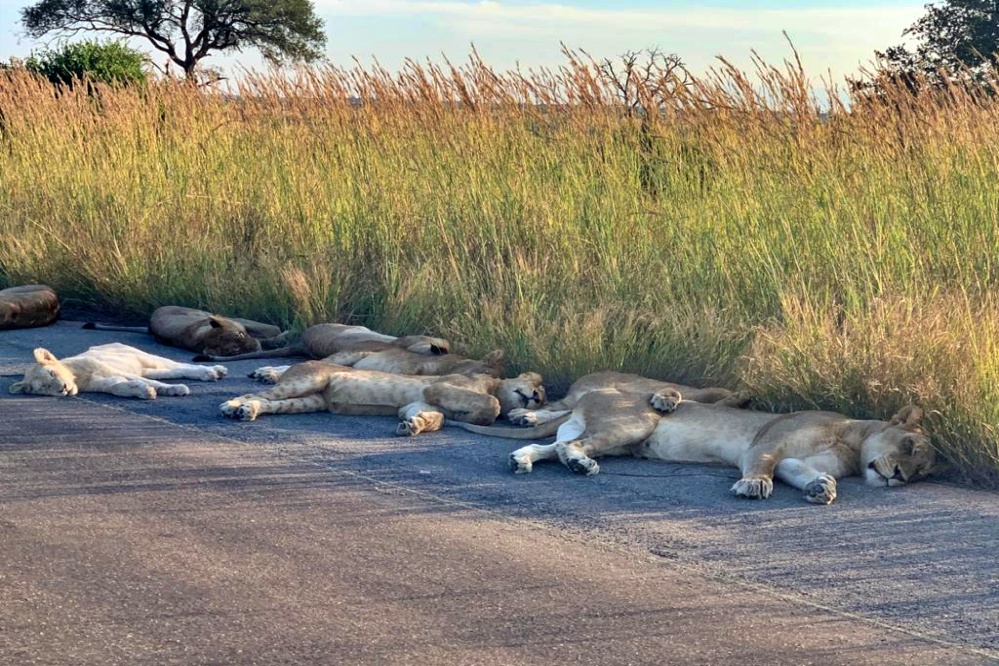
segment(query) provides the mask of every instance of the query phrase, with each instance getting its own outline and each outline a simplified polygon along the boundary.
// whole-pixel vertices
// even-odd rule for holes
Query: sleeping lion
[[[58,359],[48,350],[41,348],[34,349],[35,364],[28,369],[23,379],[9,386],[9,393],[51,396],[74,396],[81,392],[100,392],[128,398],[155,399],[158,395],[175,396],[189,395],[190,390],[186,385],[165,383],[158,380],[184,378],[205,381],[216,381],[226,376],[228,370],[223,366],[205,366],[183,363],[150,354],[120,343],[112,343],[93,347],[78,355]]]
[[[161,306],[152,313],[148,327],[130,327],[87,322],[82,328],[92,330],[150,333],[159,343],[207,355],[194,360],[210,360],[212,356],[226,357],[282,345],[287,335],[276,326],[246,319],[226,317],[201,310],[182,306]]]
[[[409,436],[439,430],[447,419],[487,425],[516,408],[537,408],[545,403],[545,395],[540,376],[535,373],[525,373],[513,379],[498,379],[487,374],[451,374],[443,376],[417,376],[393,374],[372,370],[360,370],[319,361],[310,361],[289,367],[272,389],[235,398],[219,405],[223,416],[252,421],[262,414],[281,414],[328,411],[339,414],[372,415],[398,414],[400,421],[396,434]]]
[[[510,454],[510,467],[517,473],[530,473],[535,462],[557,459],[575,472],[591,476],[600,470],[595,457],[627,455],[672,462],[717,463],[738,467],[743,477],[730,488],[737,497],[765,499],[772,494],[774,477],[802,491],[807,502],[829,504],[836,498],[838,478],[860,474],[870,485],[892,487],[915,481],[930,473],[936,456],[921,425],[923,410],[914,404],[901,409],[890,421],[853,419],[834,412],[802,411],[782,415],[739,409],[723,404],[705,404],[680,398],[682,393],[671,387],[643,396],[613,387],[596,389],[581,396],[572,409],[529,429],[483,427],[455,423],[473,432],[516,439],[538,439],[555,434],[556,442],[546,445],[530,444]]]
[[[193,359],[197,361],[232,361],[259,358],[271,358],[293,356],[302,356],[314,359],[321,359],[335,355],[343,355],[330,361],[339,364],[352,365],[369,354],[391,350],[399,350],[427,356],[445,355],[450,351],[450,344],[447,340],[423,335],[393,336],[374,331],[364,326],[328,323],[312,325],[301,333],[300,339],[296,343],[282,346],[268,346],[264,349],[226,356],[206,354]]]

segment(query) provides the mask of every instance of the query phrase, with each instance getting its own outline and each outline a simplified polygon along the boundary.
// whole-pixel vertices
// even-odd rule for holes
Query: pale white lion
[[[23,379],[9,386],[10,393],[50,396],[71,396],[83,392],[100,392],[128,398],[155,399],[158,395],[175,396],[189,395],[190,391],[186,385],[165,383],[157,380],[183,378],[204,381],[216,381],[226,376],[228,370],[222,365],[206,366],[176,362],[167,358],[156,356],[120,343],[112,343],[93,347],[78,355],[58,359],[48,350],[41,348],[34,349],[35,365],[29,368]]]

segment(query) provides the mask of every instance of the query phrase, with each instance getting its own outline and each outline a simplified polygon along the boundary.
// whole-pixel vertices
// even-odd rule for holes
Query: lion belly
[[[367,372],[346,372],[337,374],[331,378],[324,392],[327,404],[377,405],[395,407],[401,407],[423,399],[423,392],[428,382],[418,378],[365,371]]]
[[[738,466],[743,455],[750,447],[758,431],[774,416],[770,414],[725,408],[724,414],[730,418],[719,418],[718,406],[711,406],[707,410],[703,404],[692,402],[682,402],[674,413],[662,417],[652,435],[636,448],[636,456],[675,462],[718,463]]]
[[[63,364],[70,368],[77,377],[88,377],[92,375],[129,375],[142,376],[144,370],[153,369],[165,369],[167,365],[162,358],[154,356],[136,348],[119,343],[111,343],[93,347],[78,355],[62,359]]]

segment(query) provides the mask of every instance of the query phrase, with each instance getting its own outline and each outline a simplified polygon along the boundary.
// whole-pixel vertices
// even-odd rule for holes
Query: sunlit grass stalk
[[[141,89],[60,90],[17,72],[0,75],[0,285],[40,281],[56,286],[64,298],[143,314],[159,304],[186,304],[298,326],[328,320],[358,322],[390,332],[431,332],[461,341],[473,353],[501,346],[513,367],[540,369],[557,389],[588,370],[617,368],[698,384],[717,383],[751,388],[763,403],[782,408],[816,406],[881,417],[913,399],[931,409],[936,447],[969,478],[985,482],[999,478],[997,315],[999,108],[986,94],[956,87],[919,96],[889,89],[880,103],[843,100],[841,91],[813,86],[796,60],[773,68],[757,59],[751,75],[724,61],[704,78],[627,83],[648,114],[630,112],[618,102],[618,90],[584,54],[568,52],[564,68],[496,73],[474,55],[466,65],[408,63],[399,73],[353,65],[249,76],[225,95],[165,81]]]

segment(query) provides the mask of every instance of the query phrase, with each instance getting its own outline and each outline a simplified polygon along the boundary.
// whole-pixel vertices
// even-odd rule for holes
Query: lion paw
[[[178,384],[174,385],[169,385],[158,390],[158,394],[166,396],[186,396],[190,394],[190,390],[189,387],[183,384]]]
[[[773,488],[773,482],[771,478],[763,477],[748,477],[739,480],[731,487],[731,492],[737,496],[752,499],[766,499],[772,494]]]
[[[664,389],[652,395],[650,402],[653,408],[663,414],[669,414],[675,411],[682,398],[680,392],[674,389]]]
[[[240,420],[249,421],[255,420],[259,412],[257,405],[252,402],[243,403],[238,400],[230,400],[220,405],[220,411],[223,416]]]
[[[225,377],[228,372],[227,368],[219,365],[220,366],[199,366],[201,371],[197,379],[204,381],[217,381]]]
[[[423,430],[421,426],[415,419],[411,418],[402,421],[397,425],[396,434],[398,436],[414,436],[418,434]]]
[[[804,498],[809,502],[819,504],[830,504],[836,499],[836,483],[835,478],[828,474],[824,474],[806,484],[803,490]]]
[[[588,457],[582,456],[577,457],[571,457],[567,459],[565,463],[569,469],[575,473],[590,476],[597,474],[599,471],[599,464],[594,460]]]
[[[152,400],[157,398],[157,390],[152,386],[138,379],[133,379],[125,383],[125,391],[121,393],[116,393],[119,395],[125,395],[145,400]]]
[[[527,456],[520,456],[515,452],[509,455],[508,462],[510,469],[516,474],[524,474],[531,473],[533,466],[533,461]]]
[[[531,427],[537,425],[537,414],[533,411],[522,408],[517,408],[510,411],[507,416],[508,421],[515,425],[526,427]]]
[[[248,375],[248,377],[262,383],[269,384],[276,384],[280,378],[281,373],[271,366],[265,366],[256,369]]]

